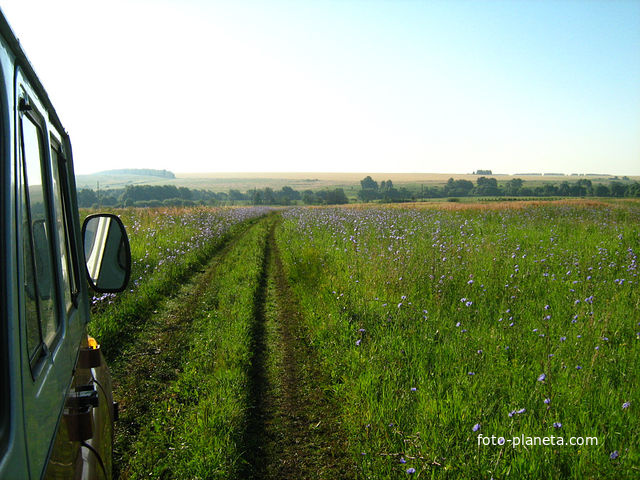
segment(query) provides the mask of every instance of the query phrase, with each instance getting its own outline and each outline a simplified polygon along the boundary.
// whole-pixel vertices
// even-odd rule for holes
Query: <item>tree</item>
[[[191,200],[192,198],[192,192],[189,188],[185,187],[179,187],[178,190],[179,197],[177,198],[180,198],[184,200]]]
[[[581,196],[592,195],[593,191],[592,182],[588,179],[580,179],[571,186],[571,195],[576,197]]]
[[[379,198],[378,192],[372,189],[363,189],[357,192],[357,194],[358,198],[364,202],[368,202],[373,200]]]
[[[377,182],[373,180],[371,176],[367,176],[367,177],[360,181],[362,190],[372,190],[377,191],[378,189],[378,184]]]
[[[498,187],[497,180],[494,178],[488,178],[483,176],[477,179],[477,187],[475,187],[474,192],[476,195],[495,196],[501,193]]]
[[[255,189],[252,193],[252,204],[257,205],[262,205],[263,203],[263,192],[260,190]]]
[[[555,184],[547,183],[542,187],[542,195],[537,195],[540,196],[556,196],[560,194],[558,188]],[[536,187],[539,188],[541,187]]]
[[[229,198],[233,201],[247,200],[247,195],[243,194],[239,190],[235,189],[230,189],[229,192]]]
[[[636,197],[634,198],[640,197],[640,183],[638,182],[634,182],[634,183],[628,186],[625,195],[627,197]]]
[[[326,204],[330,205],[339,204],[345,204],[350,203],[343,189],[341,188],[337,188],[334,190],[328,190],[325,199]]]
[[[318,204],[319,200],[315,193],[311,190],[306,190],[302,192],[302,201],[306,204]]]
[[[97,195],[93,190],[89,189],[82,189],[77,193],[78,207],[85,208],[90,207],[98,202]]]
[[[624,184],[621,183],[616,181],[612,181],[611,183],[610,181],[610,187],[611,195],[615,197],[623,197],[625,194],[626,189]]]
[[[595,196],[602,197],[606,197],[610,196],[611,193],[609,189],[606,185],[602,184],[597,184],[594,190],[594,192]]]
[[[567,181],[563,181],[558,188],[558,194],[561,196],[571,196],[571,188],[568,182]]]
[[[295,190],[292,188],[288,186],[284,186],[281,190],[280,195],[285,198],[289,200],[298,200],[302,197],[301,196],[300,192]]]
[[[386,180],[388,181],[383,181],[381,182],[379,190],[384,192],[385,191],[389,191],[394,188],[393,183],[391,180]]]
[[[467,196],[471,191],[474,187],[473,182],[466,180],[454,180],[453,178],[449,178],[446,185],[444,187],[444,192],[445,196]]]
[[[265,187],[263,191],[263,203],[267,205],[272,205],[276,203],[275,193],[274,193],[273,189],[269,187]]]
[[[521,189],[524,183],[522,179],[518,178],[515,178],[508,181],[505,186],[505,194],[515,196],[519,195]]]

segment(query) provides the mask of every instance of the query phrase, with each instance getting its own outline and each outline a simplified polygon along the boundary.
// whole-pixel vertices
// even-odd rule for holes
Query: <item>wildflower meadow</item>
[[[123,421],[116,432],[116,466],[121,478],[537,478],[638,478],[640,474],[640,296],[637,255],[640,251],[640,203],[634,202],[561,201],[460,204],[324,207],[296,207],[272,211],[257,208],[135,209],[117,211],[129,229],[134,267],[130,289],[122,294],[95,298],[93,331],[108,353],[114,370],[116,400],[121,400]]]
[[[331,376],[331,388],[362,477],[385,478],[406,474],[434,478],[632,478],[640,475],[640,416],[635,411],[639,407],[640,337],[640,303],[637,254],[640,250],[640,205],[623,206],[563,203],[544,205],[465,209],[373,208],[292,209],[285,212],[279,242],[313,342]],[[547,439],[545,445],[515,445],[513,439],[537,439]],[[584,443],[583,437],[597,437],[597,445],[568,445],[573,437]],[[503,438],[503,443],[484,444],[481,436]]]

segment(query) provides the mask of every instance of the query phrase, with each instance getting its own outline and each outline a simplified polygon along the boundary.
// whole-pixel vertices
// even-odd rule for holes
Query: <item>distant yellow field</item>
[[[278,190],[285,186],[301,191],[308,190],[319,190],[327,188],[343,188],[350,196],[360,189],[360,181],[369,175],[377,182],[391,180],[395,186],[408,188],[414,190],[424,187],[440,186],[446,183],[449,178],[469,180],[475,183],[481,175],[464,174],[422,173],[312,172],[208,172],[176,173],[173,179],[149,176],[131,175],[114,175],[107,172],[103,174],[83,175],[76,176],[76,183],[79,189],[86,188],[96,189],[98,184],[102,190],[126,187],[128,185],[170,185],[221,192],[228,192],[231,188],[242,192],[269,187]],[[608,183],[616,178],[608,175],[592,176],[512,175],[486,175],[497,179],[501,184],[515,178],[522,178],[530,188],[549,182],[557,184],[566,181],[570,183],[585,178],[595,183]],[[640,182],[640,175],[629,178]]]
[[[205,181],[210,180],[245,180],[249,181],[258,179],[284,181],[289,180],[295,183],[304,182],[317,182],[339,184],[358,182],[369,175],[376,181],[391,180],[395,183],[414,183],[437,184],[445,183],[449,178],[469,180],[473,181],[482,175],[446,173],[392,173],[342,172],[201,172],[199,173],[175,173],[177,179]],[[608,181],[614,178],[609,175],[580,176],[576,175],[519,175],[496,174],[492,175],[483,175],[495,178],[500,182],[516,178],[521,178],[526,181],[542,181],[549,182],[574,181],[584,178],[594,181]],[[640,180],[640,176],[629,177],[634,180]]]
[[[474,180],[480,175],[464,174],[422,173],[381,173],[353,172],[349,173],[341,172],[223,172],[210,172],[208,173],[176,173],[176,178],[185,179],[244,179],[248,180],[263,179],[306,181],[313,180],[325,182],[344,183],[358,182],[368,175],[377,181],[390,180],[400,183],[445,183],[449,178]],[[567,179],[573,177],[560,176],[550,177],[531,176],[523,178],[552,180],[557,179]],[[514,175],[490,175],[499,181],[513,179]]]

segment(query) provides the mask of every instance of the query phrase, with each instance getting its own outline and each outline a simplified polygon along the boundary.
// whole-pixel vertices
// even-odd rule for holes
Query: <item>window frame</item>
[[[72,205],[68,175],[66,166],[68,161],[63,150],[63,145],[62,136],[55,128],[51,128],[49,134],[50,146],[49,153],[50,159],[49,164],[52,171],[56,168],[58,187],[60,191],[60,202],[61,216],[63,221],[64,241],[65,245],[59,245],[60,250],[65,249],[67,262],[66,266],[69,276],[69,290],[71,301],[71,305],[69,308],[63,307],[67,320],[71,315],[72,311],[78,309],[78,305],[80,292],[80,274],[78,253],[76,248],[77,240],[75,233],[72,215],[73,210]],[[54,166],[54,155],[57,161]],[[61,268],[66,268],[62,264]]]
[[[53,232],[52,226],[54,221],[52,198],[50,145],[46,119],[38,110],[26,92],[22,91],[20,97],[17,119],[18,153],[18,176],[20,196],[17,202],[20,206],[21,211],[25,209],[30,226],[32,222],[32,217],[25,151],[24,130],[23,123],[26,117],[38,130],[40,145],[40,167],[43,196],[45,226],[48,232]],[[36,293],[37,311],[38,315],[39,343],[33,352],[26,352],[34,382],[39,377],[48,358],[52,359],[62,342],[64,327],[64,322],[60,314],[60,287],[58,283],[59,276],[55,235],[51,234],[47,235],[48,252],[51,257],[51,279],[52,311],[56,318],[56,327],[55,334],[48,345],[43,336],[39,289],[37,282],[36,254],[32,229],[30,227],[27,232],[22,231],[20,240],[24,242],[23,237],[26,233],[29,237],[29,252],[25,252],[23,245],[21,260],[24,269],[24,254],[30,255]],[[22,214],[19,228],[22,229]],[[25,330],[28,324],[25,318]]]
[[[7,160],[0,162],[0,183],[1,187],[0,200],[0,224],[6,233],[0,236],[0,251],[7,258],[14,258],[10,241],[7,237],[7,233],[11,232],[15,211],[11,202],[14,200],[15,186],[13,174],[14,157],[10,146],[14,145],[10,127],[11,120],[4,66],[0,64],[0,155]],[[15,317],[10,316],[10,304],[15,306],[13,297],[9,298],[11,281],[7,280],[11,270],[10,262],[2,261],[0,265],[0,288],[7,293],[0,298],[0,458],[4,457],[7,447],[9,432],[13,421],[11,417],[12,399],[10,371],[10,329],[14,324]]]

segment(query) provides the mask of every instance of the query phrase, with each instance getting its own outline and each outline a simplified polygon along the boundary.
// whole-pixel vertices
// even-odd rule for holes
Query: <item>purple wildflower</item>
[[[610,455],[610,459],[614,460],[615,459],[619,457],[619,452],[616,450],[614,450]]]
[[[543,373],[542,374],[541,373],[537,379],[537,381],[541,382],[545,380],[546,379],[546,375],[547,374]]]
[[[622,409],[626,409],[630,406],[630,402],[624,402],[622,405]]]
[[[482,424],[478,423],[474,425],[472,429],[473,432],[477,432],[481,427],[481,425]]]
[[[408,474],[414,474],[416,472],[415,468],[411,467],[406,470],[407,475]]]

